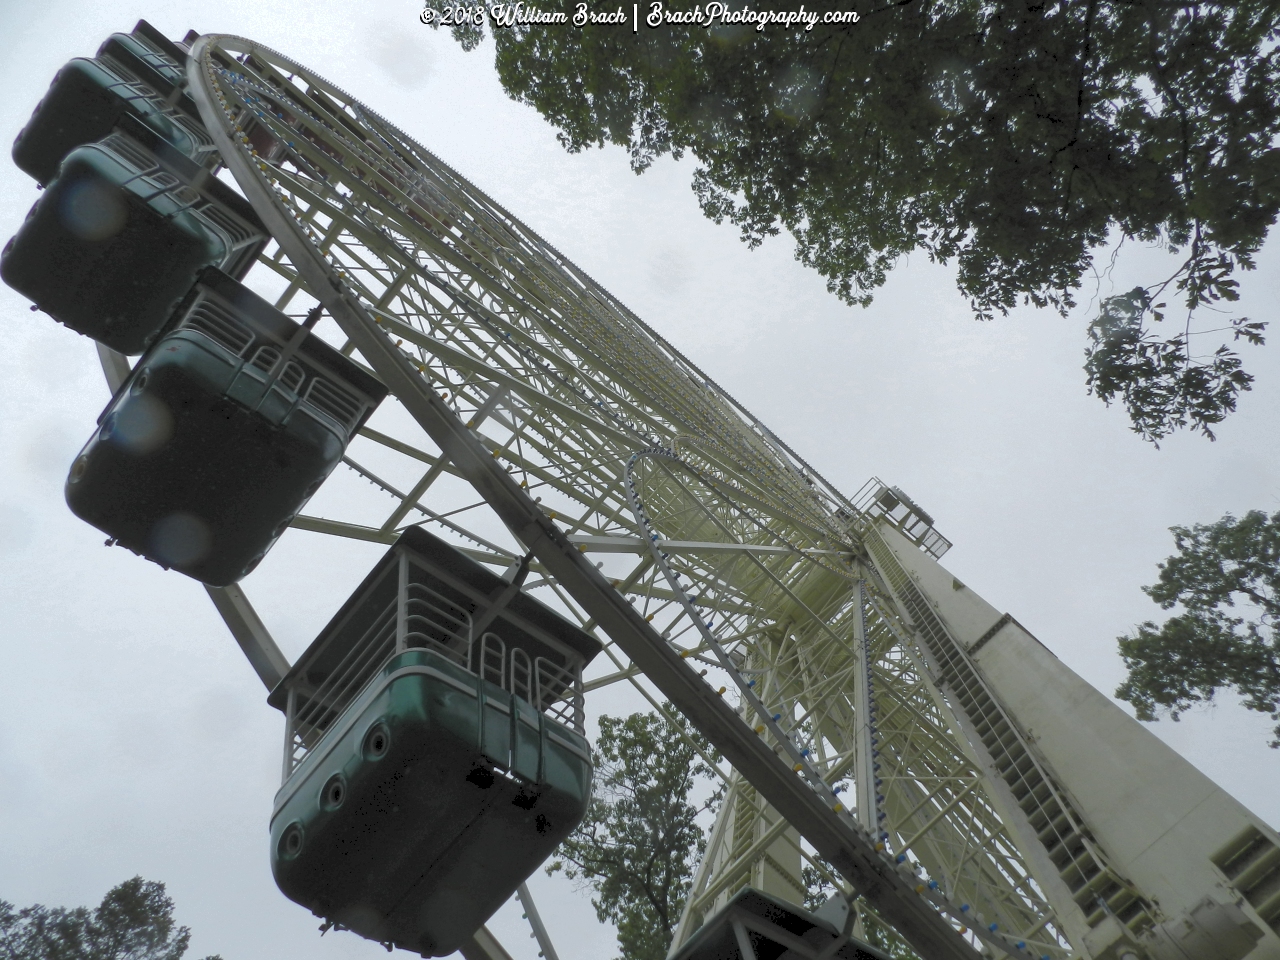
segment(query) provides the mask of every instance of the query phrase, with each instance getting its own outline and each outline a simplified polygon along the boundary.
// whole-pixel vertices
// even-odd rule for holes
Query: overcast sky
[[[1081,368],[1085,320],[1029,310],[986,324],[971,320],[947,270],[918,257],[898,267],[870,310],[848,308],[827,294],[820,278],[794,262],[786,236],[748,252],[731,229],[704,220],[688,187],[693,164],[664,161],[637,179],[617,148],[568,156],[535,112],[505,99],[493,72],[491,47],[467,55],[417,21],[415,2],[97,3],[0,1],[0,141],[10,143],[60,65],[144,16],[173,37],[194,29],[250,36],[315,69],[395,122],[548,239],[676,345],[847,495],[873,474],[908,491],[956,545],[944,562],[967,585],[1016,618],[1087,680],[1109,693],[1124,676],[1114,638],[1140,621],[1163,615],[1140,591],[1173,547],[1167,528],[1280,505],[1280,347],[1242,350],[1257,383],[1214,442],[1178,436],[1155,449],[1130,433],[1124,413],[1086,396]],[[218,952],[226,959],[374,958],[382,949],[348,934],[316,935],[316,920],[275,892],[267,861],[267,819],[278,778],[282,722],[197,584],[102,543],[103,535],[72,517],[61,497],[66,470],[108,397],[91,342],[60,327],[0,286],[0,450],[0,900],[94,905],[110,886],[135,874],[166,882],[194,936],[191,958]],[[289,656],[296,657],[382,550],[292,530],[246,586]],[[1151,729],[1271,824],[1280,826],[1280,754],[1265,747],[1270,722],[1227,699]],[[534,886],[563,960],[612,956],[613,932],[598,925],[584,896],[539,874]],[[1242,281],[1244,314],[1275,322],[1280,291],[1275,242]],[[35,185],[6,161],[0,163],[0,239],[12,233],[36,196]],[[1130,247],[1099,291],[1103,295],[1170,273],[1162,253]],[[492,923],[516,960],[535,960],[537,949],[510,905]],[[637,696],[613,687],[588,702],[592,715],[636,709]]]

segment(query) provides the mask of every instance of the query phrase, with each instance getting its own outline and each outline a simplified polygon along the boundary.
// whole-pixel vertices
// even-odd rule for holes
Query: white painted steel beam
[[[465,180],[364,107],[296,64],[244,40],[205,38],[190,65],[193,90],[229,166],[281,246],[268,260],[293,295],[306,294],[325,304],[353,352],[391,388],[408,439],[365,428],[366,445],[348,453],[347,466],[394,500],[379,529],[356,510],[295,520],[296,529],[386,543],[415,512],[464,541],[468,554],[503,567],[532,550],[538,585],[585,625],[609,635],[615,671],[589,687],[630,680],[655,707],[664,696],[721,751],[747,784],[805,836],[810,866],[829,877],[824,858],[928,958],[972,958],[975,939],[1015,956],[1121,960],[1093,894],[1126,913],[1129,933],[1172,929],[1157,907],[1189,901],[1186,891],[1157,896],[1154,869],[1175,869],[1174,847],[1154,838],[1143,853],[1106,824],[1121,800],[1141,811],[1139,762],[1112,764],[1112,795],[1089,782],[1090,752],[1042,729],[1072,730],[1072,698],[1085,696],[1009,618],[999,619],[916,547],[941,555],[948,544],[920,508],[897,520],[920,544],[870,526],[898,491],[874,480],[853,504],[714,383],[562,255]],[[1266,831],[1259,846],[1242,833],[1206,856],[1243,899],[1234,907],[1257,927],[1270,907],[1249,877],[1267,865]],[[707,891],[731,889],[739,845],[717,828],[676,939],[695,930]],[[251,103],[254,120],[291,148],[270,162],[249,150],[227,111]],[[595,555],[638,554],[645,560],[624,580],[609,580],[595,567]],[[855,781],[861,828],[830,792],[838,779]],[[254,59],[220,73],[206,56],[213,45]],[[1178,914],[1202,933],[1231,909]],[[1139,960],[1175,960],[1164,945],[1134,941]],[[478,492],[445,504],[445,472]],[[273,97],[293,97],[307,109],[260,110]],[[777,829],[761,803],[752,838]],[[1196,960],[1241,960],[1236,946]],[[1184,809],[1170,837],[1200,821]],[[1228,876],[1256,846],[1265,858]],[[1200,862],[1189,891],[1212,872]],[[1100,709],[1090,722],[1102,729],[1112,715]],[[1053,693],[1026,703],[1037,684]],[[1206,809],[1228,810],[1205,793]]]
[[[265,167],[229,136],[230,120],[214,96],[219,77],[207,55],[214,46],[241,50],[265,61],[284,62],[277,54],[247,42],[225,37],[203,37],[195,44],[190,69],[197,100],[226,163],[306,285],[415,420],[488,503],[520,543],[530,550],[581,606],[685,715],[854,886],[876,901],[886,919],[901,928],[922,953],[938,960],[971,960],[973,950],[935,909],[913,892],[907,879],[889,867],[849,822],[800,779],[706,685],[653,630],[479,442],[437,392],[437,386],[389,339],[346,282],[347,274],[322,257],[265,177]],[[287,62],[287,68],[316,82],[301,66]]]
[[[540,948],[540,956],[547,960],[559,960],[548,932],[542,920],[526,883],[521,883],[517,889],[517,896],[532,929],[532,933]]]
[[[486,926],[482,926],[472,937],[470,941],[464,943],[459,950],[464,960],[514,960]]]
[[[268,691],[273,690],[288,672],[290,664],[275,642],[238,584],[220,588],[206,585],[205,589],[250,663]]]
[[[659,540],[660,547],[665,550],[686,553],[734,553],[792,555],[816,555],[836,557],[846,555],[846,551],[810,549],[798,549],[788,546],[710,541],[666,540]],[[632,553],[643,554],[647,549],[642,538],[631,536],[612,536],[577,534],[569,534],[570,543],[586,548],[586,552],[611,553]]]

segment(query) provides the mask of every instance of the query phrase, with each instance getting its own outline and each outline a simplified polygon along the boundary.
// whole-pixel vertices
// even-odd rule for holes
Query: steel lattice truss
[[[711,688],[739,699],[742,718],[822,790],[842,785],[863,799],[855,815],[891,854],[910,855],[923,891],[961,928],[973,912],[982,915],[985,941],[1007,950],[1012,940],[1026,941],[1026,955],[1062,957],[1070,952],[1049,903],[1001,818],[966,738],[863,543],[871,533],[864,515],[687,360],[573,264],[442,162],[366,108],[292,62],[246,41],[216,37],[201,60],[208,89],[263,181],[337,271],[346,294],[370,312],[423,378],[582,551],[602,555],[619,574],[612,582],[681,654],[703,665]],[[294,527],[388,544],[408,524],[429,524],[484,561],[506,568],[524,552],[468,486],[454,463],[388,401],[344,460],[350,475],[373,484],[380,498],[330,498]],[[717,830],[689,901],[692,923],[767,854],[760,830]],[[319,300],[280,246],[272,246],[248,282],[270,287],[279,308],[300,316]],[[745,801],[771,840],[786,834],[785,824],[734,776],[726,808]],[[529,583],[593,627],[582,607],[537,563]],[[613,671],[586,684],[588,690],[630,680],[653,700],[637,669],[612,645]],[[832,874],[804,843],[800,851],[826,876]]]

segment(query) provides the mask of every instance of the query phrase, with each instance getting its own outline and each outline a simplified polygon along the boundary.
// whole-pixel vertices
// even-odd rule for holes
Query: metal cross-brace
[[[465,960],[514,960],[511,956],[502,946],[486,926],[482,926],[472,937],[470,941],[464,942],[459,950]]]
[[[196,41],[189,65],[192,90],[225,162],[305,284],[411,416],[461,472],[513,534],[646,675],[759,791],[855,888],[874,901],[886,920],[905,932],[917,949],[936,960],[972,960],[973,948],[934,907],[915,893],[908,877],[890,867],[861,833],[784,763],[721,698],[714,693],[575,546],[491,454],[438,393],[421,368],[386,335],[334,266],[319,252],[274,191],[263,164],[229,134],[230,121],[213,94],[218,73],[209,53],[217,48],[283,63],[278,54],[241,39],[205,36]],[[290,64],[296,73],[306,73],[301,66]]]
[[[524,916],[529,922],[532,931],[532,935],[536,940],[540,948],[539,956],[549,960],[559,960],[547,930],[542,920],[526,883],[521,883],[517,889],[517,897],[524,911]]]

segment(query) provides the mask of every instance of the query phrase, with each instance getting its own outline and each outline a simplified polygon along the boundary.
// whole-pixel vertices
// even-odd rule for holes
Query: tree
[[[1261,511],[1251,511],[1238,520],[1229,514],[1214,524],[1171,528],[1178,552],[1161,564],[1158,582],[1142,589],[1165,610],[1180,604],[1183,611],[1158,627],[1150,620],[1138,626],[1135,634],[1118,637],[1120,652],[1130,673],[1115,695],[1133,704],[1140,720],[1153,720],[1164,710],[1175,720],[1195,703],[1212,699],[1219,688],[1235,688],[1244,698],[1245,706],[1280,720],[1280,511],[1269,517]],[[1280,748],[1280,728],[1277,724],[1271,746]]]
[[[1152,441],[1185,426],[1209,435],[1252,381],[1229,346],[1201,348],[1197,336],[1218,331],[1260,345],[1263,325],[1241,317],[1214,331],[1191,329],[1196,310],[1237,299],[1236,269],[1248,270],[1280,208],[1279,0],[1201,3],[1164,0],[1084,0],[1068,3],[1020,3],[828,0],[809,5],[814,23],[755,23],[772,6],[747,0],[746,4],[641,3],[640,26],[588,22],[578,27],[493,21],[498,76],[509,95],[540,110],[570,151],[611,143],[624,146],[637,173],[664,155],[697,157],[692,186],[707,217],[735,224],[751,247],[784,228],[794,237],[797,259],[823,274],[830,290],[849,303],[867,305],[894,265],[913,250],[958,267],[958,286],[980,319],[1026,302],[1067,315],[1097,253],[1114,237],[1159,245],[1181,258],[1170,279],[1107,299],[1089,330],[1087,388],[1105,401],[1122,400],[1138,433]],[[469,50],[483,38],[483,16],[454,27],[454,36]],[[1179,296],[1187,321],[1164,334],[1165,294]],[[605,0],[563,6],[588,16],[617,7]],[[855,11],[853,22],[823,22],[832,10]],[[708,18],[712,6],[735,12],[739,21]]]
[[[51,908],[38,904],[15,911],[12,904],[0,900],[0,960],[181,960],[188,947],[191,931],[185,926],[174,928],[173,900],[165,894],[165,884],[134,877],[108,891],[100,905],[91,912],[86,908]],[[204,960],[222,960],[217,955]]]
[[[694,746],[710,757],[713,751],[700,734],[678,721],[674,723],[655,713],[636,713],[624,718],[602,716],[595,751],[596,780],[592,801],[585,820],[559,848],[548,873],[560,871],[591,888],[598,919],[615,923],[622,960],[664,960],[691,884],[693,867],[705,849],[706,839],[697,818],[716,807],[721,791],[708,789],[713,771]],[[690,797],[697,792],[705,796],[699,801]]]

